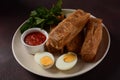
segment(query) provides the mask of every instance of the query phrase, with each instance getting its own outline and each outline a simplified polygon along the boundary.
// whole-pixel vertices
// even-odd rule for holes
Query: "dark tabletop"
[[[56,0],[0,0],[0,80],[36,80],[47,79],[49,78],[42,77],[29,72],[30,71],[25,70],[15,59],[12,52],[11,44],[14,33],[19,26],[28,18],[30,11],[34,9],[40,5],[50,8],[52,4],[56,2]],[[103,61],[96,67],[90,71],[82,75],[74,77],[72,79],[87,80],[120,80],[120,51],[119,53],[120,46],[119,48],[120,42],[120,1],[118,0],[63,0],[63,4],[62,7],[65,8],[72,8],[77,9],[79,8],[91,13],[93,15],[103,19],[103,23],[105,24],[108,29],[110,33],[111,39],[111,45],[107,55]]]

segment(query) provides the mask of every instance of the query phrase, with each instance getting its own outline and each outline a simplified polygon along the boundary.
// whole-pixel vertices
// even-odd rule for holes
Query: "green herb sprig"
[[[22,33],[28,29],[31,28],[36,27],[43,28],[43,29],[47,27],[50,27],[52,25],[56,25],[62,20],[58,19],[57,15],[58,16],[61,16],[62,15],[62,11],[61,7],[62,3],[62,0],[58,0],[56,4],[51,7],[53,8],[49,9],[48,9],[44,7],[40,7],[35,10],[31,11],[30,15],[26,22],[24,23],[20,29],[21,34]]]

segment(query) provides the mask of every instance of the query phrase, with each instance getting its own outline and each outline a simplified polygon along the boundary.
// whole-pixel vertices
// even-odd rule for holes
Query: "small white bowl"
[[[48,39],[48,34],[45,30],[38,28],[31,28],[27,30],[21,35],[21,41],[23,45],[24,45],[27,50],[29,54],[35,54],[37,52],[43,52],[44,50],[44,46],[46,42]],[[24,38],[29,34],[33,32],[40,32],[46,36],[46,39],[42,44],[34,46],[28,44],[24,42]]]

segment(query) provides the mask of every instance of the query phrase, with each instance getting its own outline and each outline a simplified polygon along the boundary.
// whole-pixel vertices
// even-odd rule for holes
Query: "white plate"
[[[58,70],[54,65],[51,69],[46,70],[42,68],[37,64],[35,62],[33,58],[33,55],[29,55],[26,50],[22,44],[20,40],[20,36],[21,36],[20,30],[19,30],[22,25],[17,29],[13,37],[12,42],[12,48],[13,54],[18,63],[24,68],[29,71],[35,74],[46,77],[57,78],[64,78],[71,77],[75,76],[80,75],[92,69],[102,61],[106,55],[109,49],[110,45],[110,37],[109,33],[107,29],[104,25],[103,23],[103,34],[102,43],[101,41],[100,47],[98,51],[98,56],[100,56],[96,58],[99,59],[97,62],[89,63],[84,62],[79,59],[76,66],[70,70],[68,71],[62,71]],[[63,9],[63,12],[67,15],[75,10],[73,9]]]

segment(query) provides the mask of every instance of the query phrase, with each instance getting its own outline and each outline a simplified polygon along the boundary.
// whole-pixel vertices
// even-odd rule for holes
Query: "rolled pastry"
[[[79,9],[77,10],[70,15],[61,22],[50,32],[48,41],[46,43],[46,47],[49,48],[50,46],[54,48],[54,49],[58,49],[59,50],[63,49],[65,45],[73,39],[74,39],[74,37],[78,35],[82,30],[85,25],[90,17],[90,14],[85,12],[82,10]],[[50,50],[49,52],[51,52]]]
[[[80,53],[83,60],[89,62],[93,61],[94,60],[97,53],[98,48],[102,39],[102,20],[97,18],[90,18],[89,23],[88,21],[87,27],[86,36],[82,46],[81,51]]]

